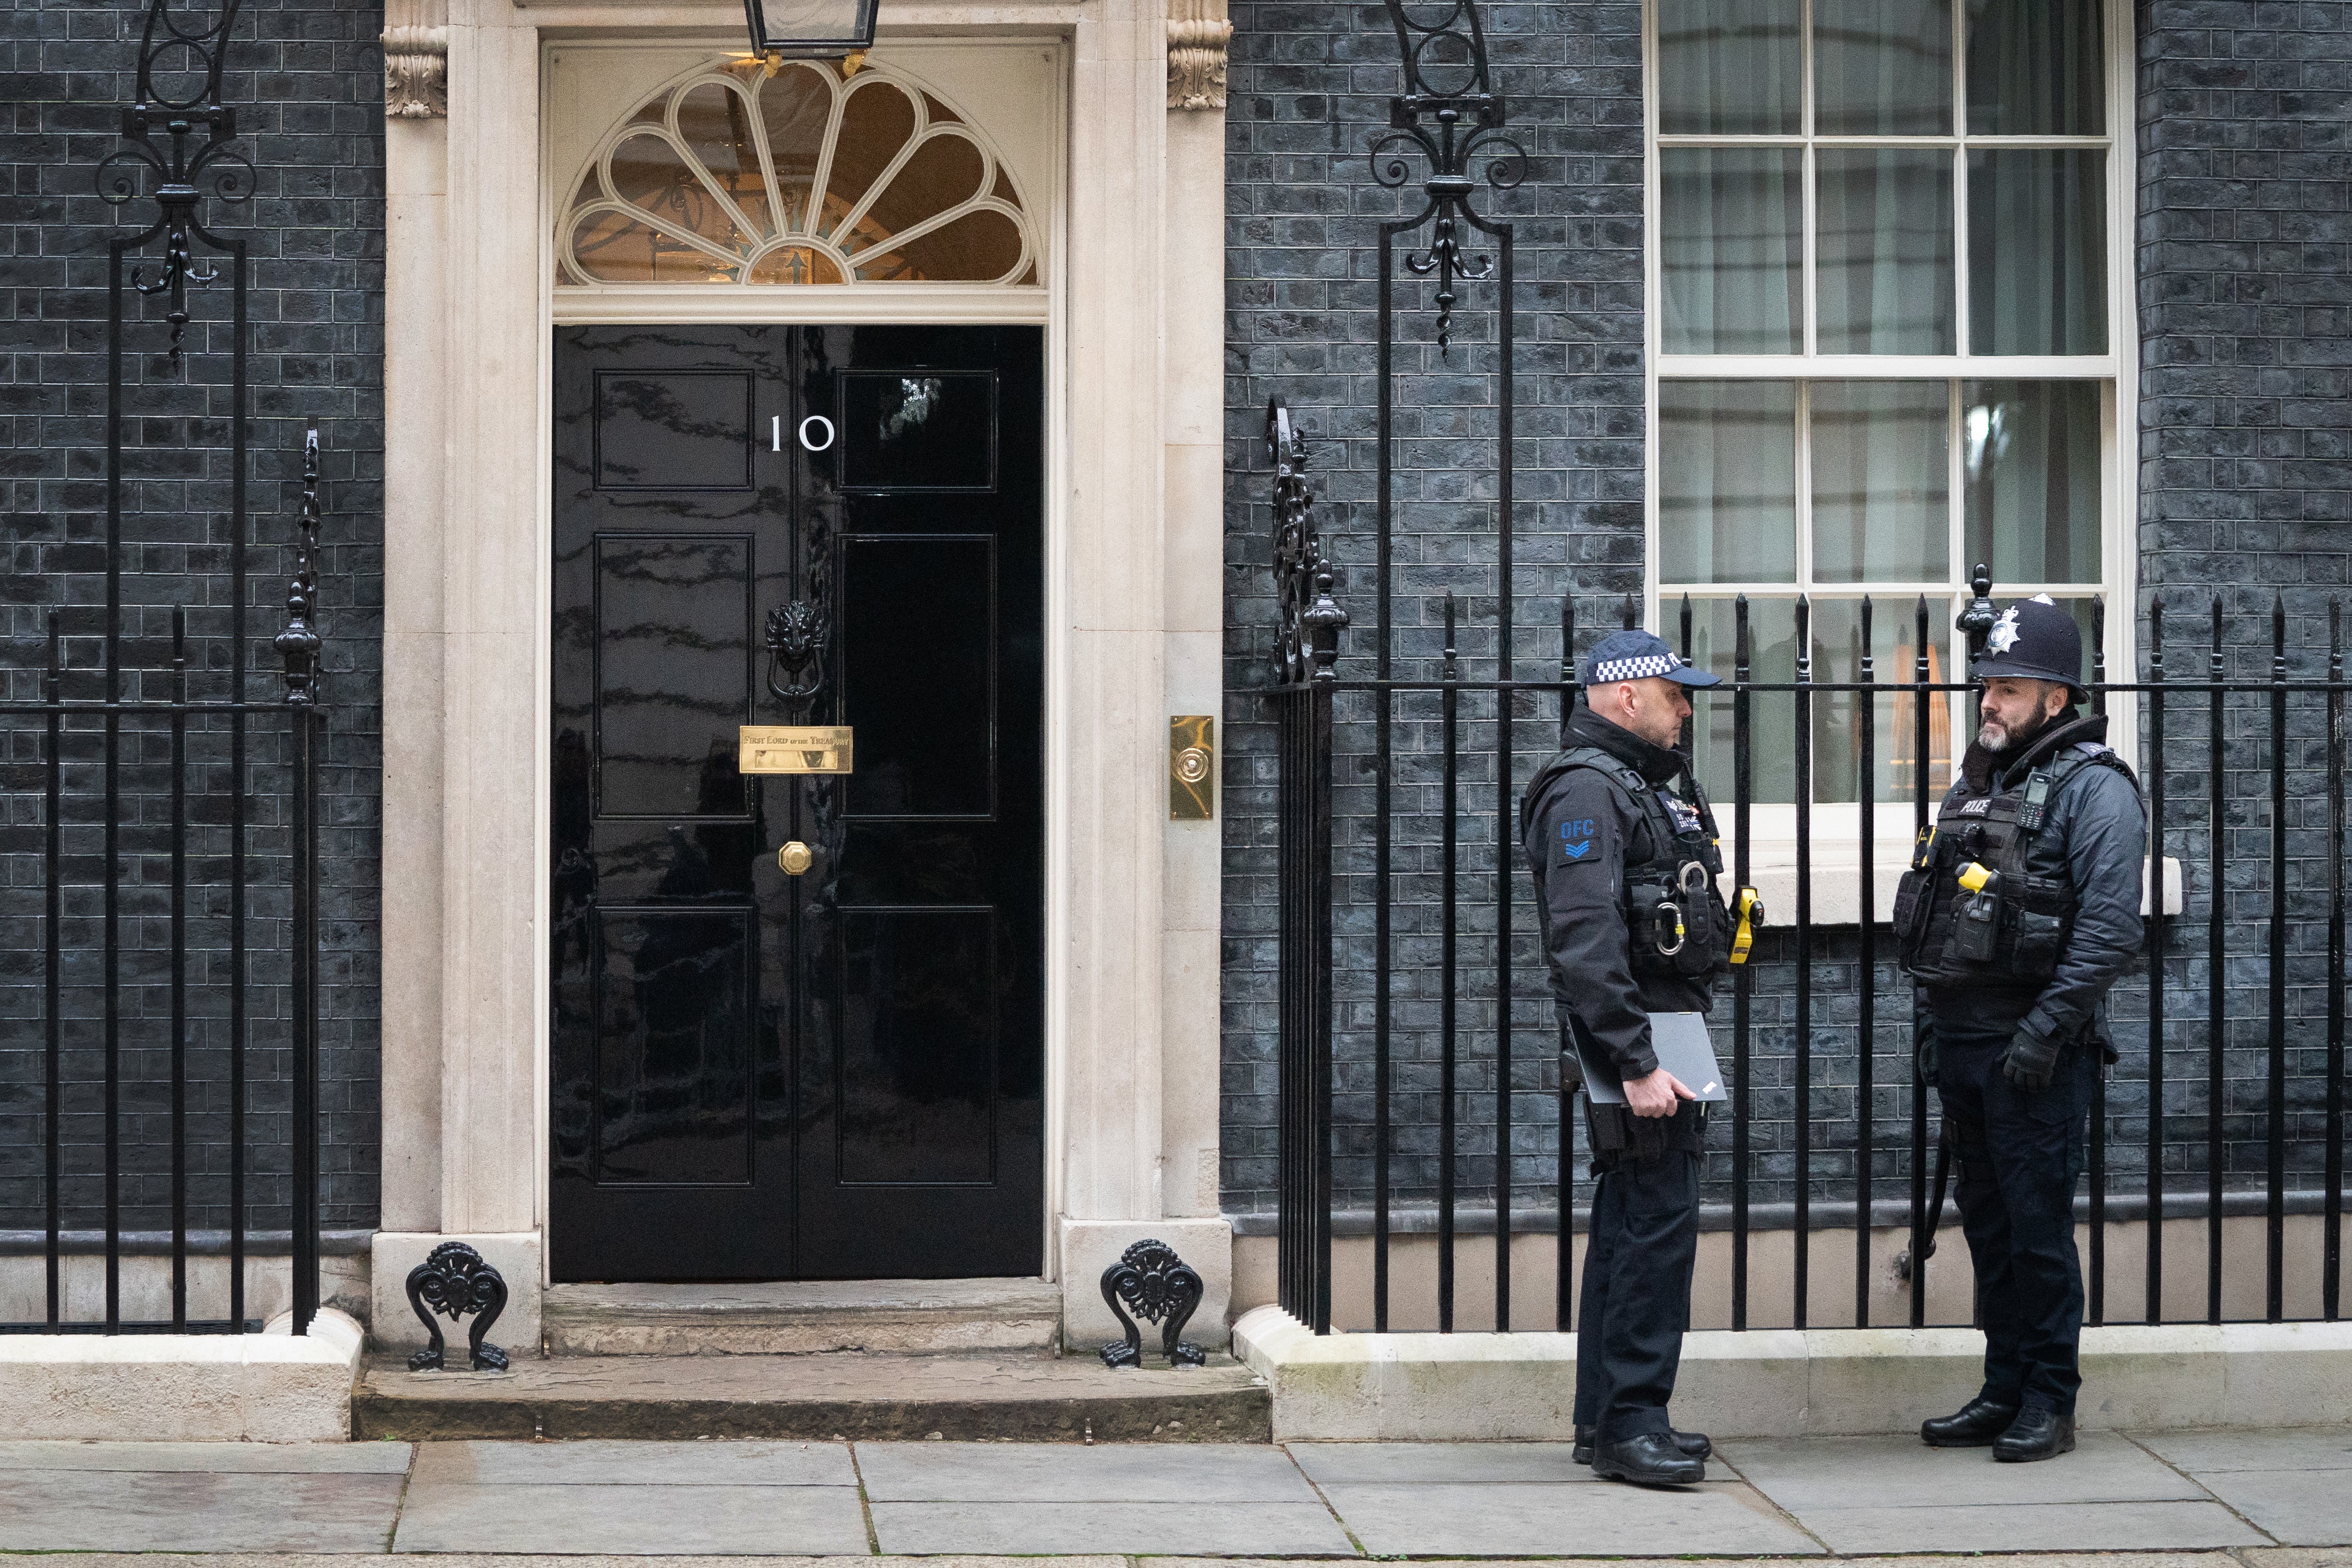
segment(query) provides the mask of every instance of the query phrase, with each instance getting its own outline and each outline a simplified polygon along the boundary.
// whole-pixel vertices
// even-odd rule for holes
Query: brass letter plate
[[[741,726],[740,730],[739,772],[743,774],[845,774],[852,772],[853,728],[844,726]]]
[[[1170,819],[1181,821],[1204,821],[1213,817],[1215,761],[1213,716],[1172,716],[1170,721]]]

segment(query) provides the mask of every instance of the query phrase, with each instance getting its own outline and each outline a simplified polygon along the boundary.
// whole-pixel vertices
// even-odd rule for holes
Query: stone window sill
[[[1859,846],[1816,838],[1811,852],[1811,924],[1816,928],[1857,925],[1862,881]],[[1765,930],[1789,930],[1795,924],[1798,858],[1795,839],[1759,836],[1752,842],[1749,878],[1766,908]],[[1907,834],[1900,842],[1879,839],[1873,856],[1872,916],[1875,924],[1891,921],[1897,883],[1908,865],[1912,845]],[[2164,858],[2164,914],[2177,917],[2183,910],[2181,865],[2177,858]],[[1735,843],[1727,834],[1720,846],[1727,868],[1736,865]],[[1737,881],[1728,869],[1720,883],[1727,900],[1736,892]],[[2144,868],[2142,914],[2147,913],[2147,877]]]

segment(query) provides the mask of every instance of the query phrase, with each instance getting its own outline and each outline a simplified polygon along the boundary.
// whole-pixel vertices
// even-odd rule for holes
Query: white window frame
[[[1800,384],[1798,489],[1799,568],[1797,583],[1691,584],[1693,604],[1710,598],[1858,597],[1864,593],[1907,626],[1916,595],[1949,601],[1946,670],[1966,668],[1966,638],[1949,625],[1969,595],[1959,583],[1811,584],[1811,510],[1801,384],[1834,380],[2086,379],[2102,383],[2101,537],[2106,668],[2113,679],[2136,679],[2137,383],[2138,352],[2135,292],[2136,89],[2132,9],[2126,0],[2102,0],[2105,50],[2106,134],[2095,137],[1966,137],[1970,145],[2101,148],[2106,152],[2108,353],[2079,356],[1986,356],[1969,353],[1966,157],[1957,158],[1953,185],[1957,354],[1665,355],[1659,219],[1661,149],[1719,145],[1955,148],[1965,128],[1966,0],[1953,0],[1954,128],[1942,136],[1663,136],[1658,128],[1658,0],[1644,0],[1643,28],[1644,170],[1644,592],[1647,624],[1672,637],[1685,585],[1661,584],[1659,494],[1659,389],[1662,379],[1770,380]],[[1855,805],[1816,802],[1811,810],[1816,857],[1843,889],[1815,887],[1816,923],[1845,923],[1856,919],[1852,879],[1859,816]],[[1883,919],[1914,831],[1908,802],[1881,802],[1876,814],[1877,902]],[[1752,806],[1752,858],[1765,879],[1774,868],[1794,868],[1795,806],[1760,804]],[[1814,332],[1816,205],[1811,158],[1803,169],[1803,334],[1809,350]],[[2109,700],[2110,743],[2127,757],[2137,757],[2137,702],[2120,693]],[[1975,563],[1962,559],[1962,497],[1957,473],[1951,485],[1952,567],[1960,582]],[[2082,597],[2084,585],[1995,583],[1997,600],[2042,590]],[[1811,125],[1812,50],[1802,53],[1802,125]],[[1960,698],[1952,703],[1954,758],[1965,741]],[[1813,0],[1800,0],[1802,37],[1811,38]],[[1727,801],[1718,814],[1727,839],[1732,830]]]

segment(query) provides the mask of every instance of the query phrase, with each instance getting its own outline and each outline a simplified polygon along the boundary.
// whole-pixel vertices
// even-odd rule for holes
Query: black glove
[[[1939,1055],[1935,1033],[1923,1009],[1915,1012],[1915,1058],[1920,1084],[1930,1088],[1937,1087]]]
[[[2021,1031],[2015,1036],[2001,1060],[2001,1068],[2008,1080],[2021,1090],[2037,1091],[2049,1086],[2053,1078],[2060,1051],[2059,1042]]]

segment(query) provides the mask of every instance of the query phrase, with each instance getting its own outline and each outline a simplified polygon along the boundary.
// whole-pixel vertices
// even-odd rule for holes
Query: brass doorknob
[[[806,872],[814,863],[814,852],[807,844],[797,840],[788,842],[780,847],[777,858],[780,869],[788,875],[797,877]]]

